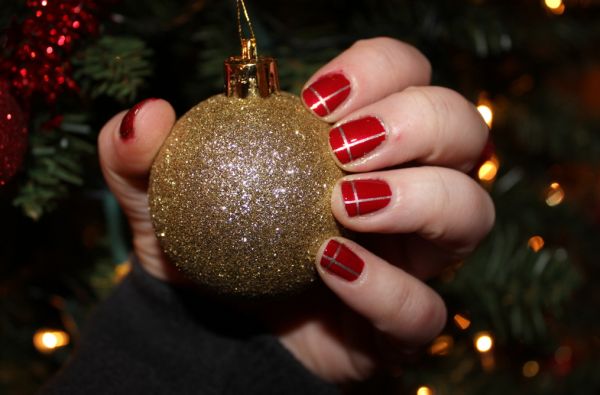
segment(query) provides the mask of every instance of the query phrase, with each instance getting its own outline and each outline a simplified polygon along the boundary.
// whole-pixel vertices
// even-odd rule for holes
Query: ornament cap
[[[224,66],[225,72],[225,92],[228,97],[235,97],[242,98],[259,96],[260,97],[266,97],[279,91],[279,81],[276,60],[271,57],[258,56],[256,50],[256,42],[254,38],[249,39],[242,39],[242,55],[231,57],[225,60]]]

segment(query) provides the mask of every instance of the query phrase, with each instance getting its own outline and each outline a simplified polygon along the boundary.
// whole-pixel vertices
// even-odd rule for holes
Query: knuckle
[[[423,227],[422,236],[429,240],[439,240],[444,238],[448,231],[446,222],[440,219],[445,217],[452,195],[446,178],[441,173],[441,169],[433,168],[431,174],[429,185],[430,190],[428,194],[430,198],[428,210],[429,215],[425,219],[426,222]]]
[[[383,333],[393,335],[396,331],[399,325],[404,322],[406,315],[410,315],[414,303],[411,296],[410,288],[401,282],[398,282],[389,292],[387,298],[391,303],[385,303],[380,306],[380,309],[373,320],[373,324],[376,329]]]
[[[390,37],[375,37],[377,38],[364,39],[356,41],[353,47],[365,52],[365,59],[369,59],[381,64],[381,69],[387,71],[397,69],[400,64],[414,64],[414,69],[418,71],[421,76],[421,84],[427,84],[430,80],[432,69],[430,61],[414,46]]]
[[[397,286],[395,290],[389,297],[390,303],[386,303],[386,308],[381,311],[374,322],[375,328],[382,333],[394,337],[405,339],[415,343],[425,343],[438,334],[445,325],[447,314],[444,303],[437,293],[425,288],[420,290],[416,285],[405,287]]]
[[[412,97],[415,108],[419,109],[423,126],[423,130],[429,142],[427,151],[422,158],[425,161],[434,163],[442,157],[445,151],[444,144],[438,143],[445,141],[444,138],[448,133],[448,120],[452,113],[451,105],[444,99],[442,94],[435,89],[412,87],[407,89],[407,93]]]

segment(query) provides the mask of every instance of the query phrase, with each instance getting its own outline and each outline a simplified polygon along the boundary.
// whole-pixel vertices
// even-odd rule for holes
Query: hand
[[[336,382],[363,379],[407,349],[418,346],[432,339],[443,328],[446,318],[444,303],[436,293],[421,281],[439,273],[443,268],[468,254],[487,233],[494,222],[494,209],[490,197],[466,173],[474,166],[487,140],[488,130],[474,106],[456,93],[444,88],[426,86],[430,79],[430,64],[415,48],[391,39],[379,38],[359,42],[326,65],[310,79],[303,93],[304,102],[318,116],[335,124],[330,135],[332,149],[341,167],[352,173],[337,184],[332,197],[332,210],[339,222],[349,229],[366,234],[362,241],[369,249],[344,238],[325,241],[315,262],[322,280],[337,297],[328,294],[303,315],[271,317],[271,321],[283,344],[311,371],[326,380]],[[120,202],[132,228],[135,252],[147,272],[163,280],[185,281],[163,256],[153,232],[147,208],[147,182],[151,162],[175,121],[174,110],[163,100],[141,102],[127,114],[120,113],[108,122],[99,135],[100,160],[106,180]]]

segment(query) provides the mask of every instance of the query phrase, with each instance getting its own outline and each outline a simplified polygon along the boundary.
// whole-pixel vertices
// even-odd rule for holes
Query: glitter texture
[[[340,230],[330,210],[330,196],[335,183],[343,174],[328,151],[327,137],[329,125],[311,115],[301,104],[299,98],[286,93],[277,93],[266,98],[250,97],[243,99],[219,95],[202,102],[188,112],[177,122],[156,158],[151,173],[149,196],[152,219],[158,239],[170,260],[191,278],[207,289],[220,294],[251,296],[288,294],[305,290],[317,277],[313,262],[318,248],[327,238],[339,235]]]

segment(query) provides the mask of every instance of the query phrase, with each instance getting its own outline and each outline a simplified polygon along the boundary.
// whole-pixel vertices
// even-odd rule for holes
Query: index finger
[[[429,61],[414,47],[394,39],[383,37],[357,41],[352,47],[345,51],[322,68],[309,79],[302,92],[302,98],[306,106],[316,115],[328,122],[335,122],[351,112],[410,86],[430,84],[431,68]]]

